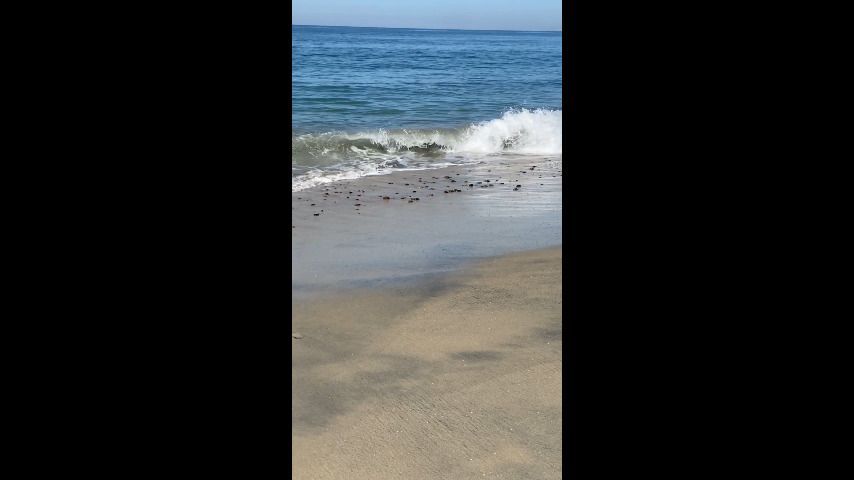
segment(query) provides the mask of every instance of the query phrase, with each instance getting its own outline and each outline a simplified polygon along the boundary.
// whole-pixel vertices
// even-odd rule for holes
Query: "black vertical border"
[[[563,141],[564,148],[563,159],[563,263],[563,318],[564,332],[562,373],[563,377],[562,402],[564,415],[562,469],[567,478],[578,478],[578,433],[577,428],[578,388],[576,370],[578,366],[578,342],[576,324],[578,320],[578,297],[577,257],[581,252],[577,247],[578,221],[578,195],[576,170],[573,166],[578,158],[577,141],[578,126],[577,81],[577,18],[574,0],[568,0],[563,4],[563,63],[563,95],[565,99]]]

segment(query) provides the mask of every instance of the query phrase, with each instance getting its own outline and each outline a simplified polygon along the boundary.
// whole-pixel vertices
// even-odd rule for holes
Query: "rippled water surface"
[[[561,32],[433,30],[292,26],[292,189],[296,191],[337,180],[387,173],[393,170],[435,168],[447,165],[483,161],[506,152],[518,155],[559,156],[562,152]]]

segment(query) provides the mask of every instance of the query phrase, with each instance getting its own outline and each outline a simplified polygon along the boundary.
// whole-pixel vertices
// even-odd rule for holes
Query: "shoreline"
[[[292,193],[292,291],[299,295],[308,291],[358,287],[367,285],[386,286],[424,276],[452,271],[477,260],[510,253],[560,245],[562,237],[562,160],[560,156],[502,156],[489,162],[419,171],[400,171],[332,183]]]
[[[329,184],[292,193],[292,333],[292,411],[293,479],[470,478],[556,479],[561,477],[562,213],[562,156],[501,155],[480,163],[420,171],[399,171]]]
[[[292,435],[293,479],[372,478],[453,478],[486,477],[536,479],[561,478],[562,246],[486,258],[461,269],[408,284],[340,291],[292,303],[293,330],[302,336],[292,340]]]

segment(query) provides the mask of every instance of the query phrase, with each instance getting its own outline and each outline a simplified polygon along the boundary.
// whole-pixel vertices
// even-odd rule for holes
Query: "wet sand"
[[[293,479],[449,479],[472,478],[543,479],[561,478],[561,251],[559,247],[485,260],[465,270],[396,288],[360,289],[293,304],[293,328],[304,337],[293,340],[292,418]]]
[[[292,299],[293,329],[299,338],[292,338],[292,454],[294,479],[449,479],[472,478],[544,479],[561,478],[561,187],[561,158],[503,157],[479,164],[420,171],[405,171],[335,183],[292,194]]]
[[[420,171],[400,171],[387,175],[370,176],[352,181],[334,183],[308,190],[292,193],[292,287],[295,294],[332,287],[387,286],[422,275],[452,271],[474,260],[521,251],[561,245],[562,174],[561,157],[504,157],[481,164]]]

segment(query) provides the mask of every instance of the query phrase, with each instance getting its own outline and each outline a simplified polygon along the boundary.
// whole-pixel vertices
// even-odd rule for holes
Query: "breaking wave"
[[[330,132],[319,134],[292,135],[292,191],[298,191],[321,184],[369,175],[382,174],[399,169],[428,169],[480,160],[487,156],[509,153],[520,155],[562,155],[562,111],[545,109],[515,109],[506,111],[500,118],[473,124],[457,129],[415,130],[378,130],[358,133]]]

